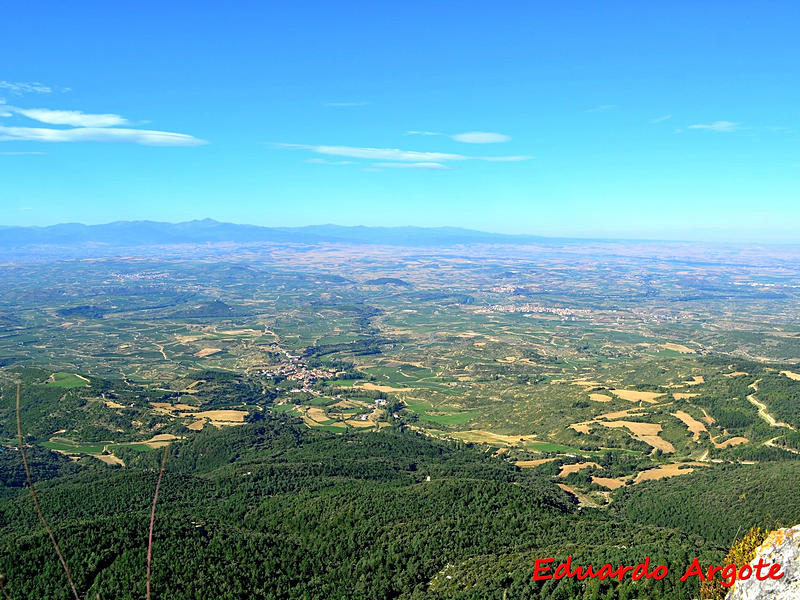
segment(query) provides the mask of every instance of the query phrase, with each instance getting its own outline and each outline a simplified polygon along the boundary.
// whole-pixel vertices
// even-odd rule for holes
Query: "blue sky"
[[[268,225],[310,224],[459,226],[492,231],[558,235],[777,242],[800,241],[800,7],[797,2],[443,2],[407,0],[403,2],[171,2],[12,2],[4,5],[0,58],[0,224],[99,223],[123,219],[185,220],[203,218]]]

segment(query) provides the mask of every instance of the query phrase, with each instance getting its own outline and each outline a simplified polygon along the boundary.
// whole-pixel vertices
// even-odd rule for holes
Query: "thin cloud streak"
[[[669,114],[651,120],[650,123],[654,124],[662,122],[671,119],[673,115]]]
[[[10,106],[4,106],[4,110],[44,123],[58,125],[65,125],[81,127],[107,127],[130,124],[123,116],[113,114],[88,114],[81,111],[65,110],[55,110],[39,108],[28,109]]]
[[[608,111],[616,108],[616,105],[600,105],[586,110],[583,112],[590,113]]]
[[[38,82],[18,82],[0,81],[0,89],[6,90],[15,95],[21,95],[27,93],[52,93],[53,89],[49,86],[44,85]]]
[[[473,132],[467,132],[458,134],[454,134],[449,137],[455,141],[474,144],[494,143],[498,143],[510,141],[511,137],[507,135],[493,132],[486,132],[477,131]]]
[[[382,168],[395,168],[417,170],[452,170],[452,168],[444,164],[433,162],[400,163],[374,163],[373,167]]]
[[[689,125],[688,129],[702,130],[718,132],[732,132],[739,129],[739,124],[734,122],[726,121],[715,121],[715,122],[703,124],[704,123]]]
[[[454,134],[446,134],[438,132],[419,130],[408,130],[403,135],[434,136],[445,136],[457,142],[477,144],[488,143],[497,143],[510,141],[512,139],[509,135],[493,132],[487,132],[477,131]]]
[[[84,127],[69,129],[32,128],[22,127],[8,127],[0,126],[0,141],[71,142],[98,142],[129,143],[150,146],[194,146],[203,145],[209,143],[204,140],[185,134],[160,131],[120,128]]]
[[[390,148],[381,148],[338,146],[315,145],[284,143],[277,143],[276,146],[280,148],[307,150],[319,154],[369,160],[399,162],[424,163],[438,163],[468,160],[477,160],[495,162],[513,162],[527,160],[533,157],[521,155],[514,156],[478,157],[452,153],[432,152],[423,152]]]

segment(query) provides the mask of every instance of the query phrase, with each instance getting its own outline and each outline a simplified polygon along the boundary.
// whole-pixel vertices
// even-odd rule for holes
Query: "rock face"
[[[800,524],[790,529],[779,529],[770,533],[766,539],[756,551],[755,559],[749,564],[754,565],[761,557],[766,562],[780,564],[785,575],[777,580],[768,579],[763,581],[758,581],[755,577],[745,580],[737,581],[724,600],[800,600]]]

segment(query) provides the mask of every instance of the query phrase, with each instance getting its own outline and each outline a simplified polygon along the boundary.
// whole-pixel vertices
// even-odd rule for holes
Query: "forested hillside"
[[[479,449],[433,440],[415,433],[396,430],[338,435],[309,429],[292,420],[269,418],[264,422],[205,432],[171,447],[157,515],[152,597],[173,600],[204,598],[234,599],[267,598],[455,598],[459,599],[508,598],[688,598],[697,592],[697,582],[679,583],[679,573],[696,555],[707,561],[723,557],[737,529],[800,516],[800,500],[769,473],[756,477],[743,466],[720,470],[712,483],[706,474],[685,476],[675,489],[709,489],[689,505],[679,491],[665,495],[665,483],[644,484],[623,497],[615,510],[578,510],[569,497],[542,475],[522,470]],[[68,464],[59,456],[36,450],[35,463],[43,511],[51,521],[80,590],[92,598],[123,600],[143,597],[147,528],[160,451],[130,453],[127,469],[95,468],[94,458]],[[6,498],[0,502],[0,565],[11,598],[70,598],[69,589],[21,479],[14,449],[6,448],[0,462]],[[530,581],[535,558],[571,556],[578,563],[636,564],[649,554],[653,563],[670,565],[673,572],[664,581],[629,582]],[[680,519],[681,510],[703,515]],[[800,464],[782,463],[781,468],[800,469]]]

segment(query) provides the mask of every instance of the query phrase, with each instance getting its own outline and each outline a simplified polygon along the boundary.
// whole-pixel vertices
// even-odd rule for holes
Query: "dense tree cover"
[[[781,374],[766,374],[759,380],[758,385],[757,397],[768,406],[769,411],[778,421],[782,421],[800,430],[800,381],[793,380]]]
[[[572,500],[540,473],[520,469],[481,450],[397,430],[339,435],[307,429],[294,420],[268,417],[263,422],[217,431],[206,431],[171,447],[157,517],[154,568],[154,597],[175,600],[202,598],[236,599],[265,598],[452,598],[462,600],[513,598],[635,598],[684,599],[696,594],[698,582],[679,583],[679,572],[697,555],[708,561],[723,557],[742,520],[798,517],[798,502],[786,485],[800,470],[800,463],[785,463],[781,484],[776,470],[746,482],[740,466],[670,480],[682,493],[673,493],[658,483],[641,485],[623,495],[613,511],[578,510]],[[51,521],[81,590],[113,600],[139,599],[143,594],[147,523],[160,452],[126,453],[127,469],[117,470],[60,465],[37,483],[43,509]],[[5,573],[12,598],[69,598],[67,585],[25,489],[17,488],[0,502],[0,572]],[[672,574],[661,582],[561,581],[531,582],[535,558],[570,556],[578,564],[637,564],[648,554],[654,564],[669,564]],[[629,469],[625,456],[600,456],[601,463]],[[699,490],[700,498],[691,504],[692,490]]]
[[[80,465],[65,456],[40,447],[35,446],[28,449],[27,456],[32,475],[35,481],[44,481],[63,476],[75,474],[82,470]],[[0,447],[0,494],[11,494],[15,488],[20,488],[26,485],[26,477],[18,448],[12,447]],[[103,467],[98,465],[98,470]]]
[[[611,507],[611,512],[634,522],[656,524],[677,529],[700,536],[712,543],[728,547],[738,535],[756,525],[770,529],[776,526],[792,526],[800,522],[800,496],[797,492],[800,481],[800,460],[756,464],[722,465],[712,469],[698,468],[693,474],[665,480],[648,482],[620,490]]]

